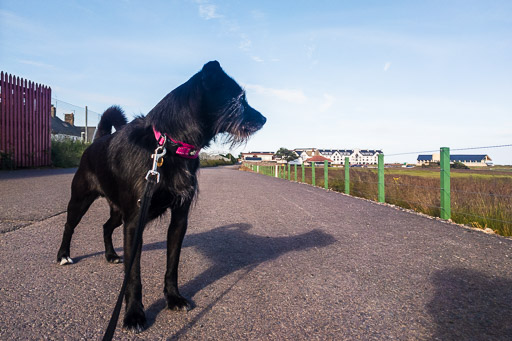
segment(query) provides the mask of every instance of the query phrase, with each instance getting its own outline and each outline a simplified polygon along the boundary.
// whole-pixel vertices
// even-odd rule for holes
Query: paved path
[[[138,335],[117,328],[115,339],[132,340],[184,339],[188,340],[512,340],[512,241],[498,236],[488,235],[363,200],[305,185],[226,168],[201,169],[199,199],[191,215],[189,231],[185,239],[179,281],[182,293],[193,300],[195,308],[187,313],[166,311],[162,292],[165,263],[165,239],[168,216],[156,221],[145,231],[142,264],[144,303],[149,322],[148,330]],[[97,201],[78,227],[72,245],[72,255],[78,263],[65,267],[57,266],[55,259],[65,219],[65,210],[72,175],[68,172],[52,175],[50,171],[32,171],[23,173],[0,173],[0,228],[13,231],[0,233],[0,340],[54,339],[59,340],[100,339],[112,310],[122,279],[122,266],[109,264],[104,260],[101,226],[108,216],[108,207],[102,199]],[[120,228],[115,233],[114,245],[122,253]]]

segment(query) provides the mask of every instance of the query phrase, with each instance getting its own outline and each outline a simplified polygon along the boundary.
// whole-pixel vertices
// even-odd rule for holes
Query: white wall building
[[[248,153],[242,153],[242,157],[243,161],[264,162],[273,161],[274,159],[274,153],[272,152],[250,152]]]
[[[346,149],[318,149],[319,155],[326,157],[332,160],[334,165],[341,165],[345,163],[345,158],[349,157],[350,164],[365,165],[371,165],[378,164],[378,155],[383,153],[381,150],[354,149],[350,150]]]

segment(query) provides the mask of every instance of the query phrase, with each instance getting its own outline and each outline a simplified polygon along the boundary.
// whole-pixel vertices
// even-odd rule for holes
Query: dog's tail
[[[108,108],[102,115],[96,131],[95,138],[96,139],[106,135],[110,135],[112,132],[112,127],[114,127],[117,131],[122,128],[126,123],[127,125],[127,120],[122,109],[118,106],[115,105]]]

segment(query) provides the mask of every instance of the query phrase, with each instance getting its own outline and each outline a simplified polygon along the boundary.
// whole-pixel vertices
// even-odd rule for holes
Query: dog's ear
[[[218,61],[211,61],[209,62],[203,66],[202,73],[202,78],[203,84],[206,89],[211,89],[215,88],[216,84],[218,84],[219,76],[223,71]]]

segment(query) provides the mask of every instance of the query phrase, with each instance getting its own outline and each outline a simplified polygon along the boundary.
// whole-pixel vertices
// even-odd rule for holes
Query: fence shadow
[[[202,309],[200,313],[191,321],[175,334],[172,338],[178,338],[185,333],[225,295],[257,265],[277,258],[291,251],[300,251],[315,247],[326,247],[336,241],[334,237],[320,230],[315,230],[293,236],[277,237],[269,237],[252,234],[247,232],[253,227],[249,224],[240,223],[220,227],[204,232],[186,236],[183,247],[189,247],[194,246],[201,253],[210,260],[212,264],[209,268],[184,285],[180,287],[180,292],[185,296],[190,298],[207,286],[232,273],[243,270],[234,283],[215,298],[210,305]],[[153,324],[158,314],[166,308],[166,301],[162,298],[151,305],[146,311],[149,327]],[[143,246],[145,250],[165,248],[166,242],[159,242]]]
[[[435,296],[427,306],[428,311],[434,319],[437,325],[432,339],[441,340],[512,340],[512,280],[498,277],[492,277],[478,271],[460,268],[442,270],[434,274],[433,281],[436,288]]]

